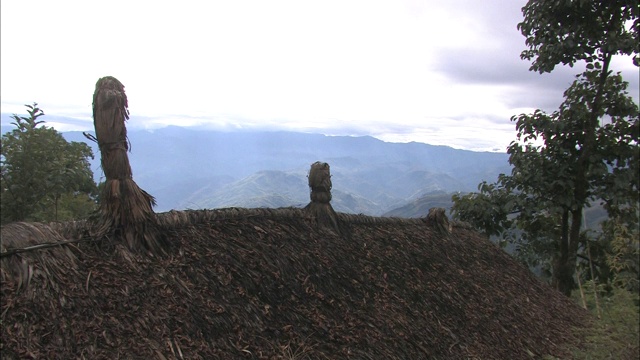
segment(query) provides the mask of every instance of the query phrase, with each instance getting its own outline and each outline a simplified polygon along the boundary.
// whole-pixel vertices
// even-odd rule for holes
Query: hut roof
[[[586,324],[587,314],[561,294],[542,283],[506,253],[468,228],[454,223],[449,234],[439,232],[422,219],[381,218],[338,213],[339,231],[317,226],[303,209],[230,209],[169,212],[157,216],[172,245],[168,255],[157,257],[130,252],[121,242],[86,238],[84,223],[42,224],[15,223],[2,227],[1,293],[1,349],[3,358],[92,359],[140,358],[175,359],[337,359],[499,358],[524,359],[546,355],[565,357],[563,347],[575,341],[571,331]],[[66,244],[50,247],[41,244],[72,240]],[[15,250],[29,246],[40,247],[23,253]]]

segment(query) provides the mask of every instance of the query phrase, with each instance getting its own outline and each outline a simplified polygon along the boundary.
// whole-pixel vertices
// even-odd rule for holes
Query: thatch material
[[[101,153],[101,164],[105,174],[106,181],[100,197],[99,214],[94,220],[94,236],[99,237],[113,235],[124,239],[128,245],[130,249],[145,249],[154,254],[161,254],[166,243],[162,234],[158,232],[155,216],[152,208],[155,204],[155,198],[140,188],[132,179],[132,173],[127,153],[129,148],[125,121],[129,119],[128,103],[123,84],[114,77],[106,76],[97,81],[93,99],[93,112],[96,137]]]
[[[0,268],[12,277],[17,287],[17,291],[28,287],[33,279],[44,278],[50,278],[54,276],[66,276],[70,271],[74,271],[78,265],[76,257],[69,247],[56,245],[67,241],[53,227],[44,224],[36,223],[17,222],[3,226],[1,233],[1,250],[3,254],[13,252],[13,256],[3,256],[0,262]],[[16,251],[22,248],[26,251]],[[33,266],[37,263],[38,267]]]
[[[451,230],[451,226],[448,219],[446,215],[446,210],[443,208],[430,208],[427,216],[425,220],[427,224],[433,227],[439,234],[444,235],[449,234]]]
[[[173,245],[168,256],[151,258],[127,251],[121,253],[113,242],[81,242],[4,256],[0,270],[2,311],[0,349],[4,359],[108,359],[119,358],[144,359],[422,359],[529,359],[550,355],[567,359],[563,346],[574,343],[573,328],[585,325],[587,313],[558,292],[543,284],[507,254],[471,230],[453,224],[450,235],[444,237],[421,219],[399,219],[337,214],[341,234],[317,226],[304,209],[231,209],[158,213],[158,221]],[[80,240],[84,230],[76,223],[70,228],[33,224],[35,229],[2,227],[3,251],[19,246],[58,239],[61,232]],[[34,275],[26,285],[14,269],[28,266]]]
[[[311,202],[306,207],[307,212],[316,219],[317,224],[327,227],[339,232],[339,228],[337,220],[337,216],[334,210],[330,204],[332,197],[331,193],[332,185],[329,164],[318,161],[312,164],[308,176]]]
[[[327,203],[331,202],[331,193],[332,185],[330,171],[330,167],[328,163],[320,162],[318,161],[312,164],[308,176],[309,186],[311,190],[311,194],[310,197],[312,202]]]

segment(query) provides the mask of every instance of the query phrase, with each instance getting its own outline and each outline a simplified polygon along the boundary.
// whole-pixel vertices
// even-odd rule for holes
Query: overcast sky
[[[275,129],[323,133],[333,135],[372,135],[389,142],[416,141],[465,149],[503,151],[516,134],[509,117],[540,108],[550,112],[556,109],[579,68],[558,68],[551,74],[542,75],[527,71],[531,63],[519,59],[520,52],[525,49],[524,38],[516,29],[525,0],[402,0],[244,1],[53,1],[1,0],[1,113],[25,113],[24,104],[37,102],[47,115],[42,119],[60,131],[92,129],[91,106],[95,83],[101,76],[115,76],[125,85],[131,113],[130,127],[188,126],[207,125],[216,129]],[[613,70],[622,71],[638,102],[638,70],[629,59],[616,59]],[[77,120],[59,124],[57,117],[71,117]]]

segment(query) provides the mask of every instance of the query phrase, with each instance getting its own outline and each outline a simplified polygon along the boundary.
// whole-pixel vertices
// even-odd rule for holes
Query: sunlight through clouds
[[[116,76],[126,87],[134,127],[149,128],[171,125],[219,128],[252,128],[314,131],[329,134],[371,135],[396,141],[431,141],[467,149],[504,148],[508,143],[504,128],[514,128],[508,119],[524,110],[559,105],[563,91],[571,81],[576,69],[562,70],[550,77],[528,72],[528,63],[518,59],[525,41],[516,28],[525,1],[392,1],[234,1],[128,2],[117,0],[107,4],[83,1],[2,1],[1,17],[2,115],[22,112],[26,103],[38,102],[48,115],[73,118],[90,118],[93,89],[100,76]],[[484,122],[481,133],[467,120],[472,118]],[[435,120],[442,129],[433,137],[428,130]],[[83,121],[55,125],[66,129],[88,123]]]

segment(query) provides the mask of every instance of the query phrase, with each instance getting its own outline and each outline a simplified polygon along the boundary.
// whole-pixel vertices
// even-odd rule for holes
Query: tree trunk
[[[54,201],[54,221],[58,222],[58,214],[59,196],[60,198],[59,194],[55,194]]]
[[[582,223],[583,208],[588,199],[589,181],[587,177],[591,166],[589,158],[595,149],[597,140],[596,131],[599,124],[598,117],[601,107],[606,81],[609,74],[609,67],[611,59],[611,54],[604,54],[603,62],[596,93],[590,105],[590,114],[584,126],[584,141],[576,165],[574,176],[574,183],[573,200],[575,208],[571,210],[571,225],[567,232],[569,212],[565,211],[563,215],[562,232],[559,255],[554,263],[553,280],[553,285],[565,295],[570,296],[572,291],[575,287],[574,276],[576,268],[576,263]]]
[[[561,233],[559,240],[558,252],[553,264],[552,281],[552,285],[561,292],[566,295],[570,295],[574,285],[573,282],[573,273],[575,270],[575,257],[573,267],[571,267],[570,260],[571,256],[570,254],[571,242],[569,220],[569,211],[565,209],[562,216]]]

